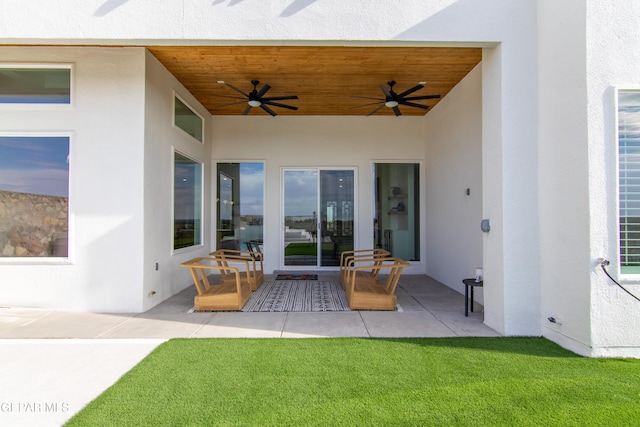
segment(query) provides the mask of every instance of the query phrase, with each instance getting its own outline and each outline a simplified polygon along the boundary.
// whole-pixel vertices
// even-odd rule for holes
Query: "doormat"
[[[336,282],[326,281],[290,281],[283,280],[279,281],[266,282],[252,295],[243,308],[242,312],[317,312],[350,311],[346,295],[340,284]]]
[[[278,274],[275,280],[290,280],[288,281],[297,280],[301,280],[305,281],[310,280],[318,280],[318,275],[316,274]]]

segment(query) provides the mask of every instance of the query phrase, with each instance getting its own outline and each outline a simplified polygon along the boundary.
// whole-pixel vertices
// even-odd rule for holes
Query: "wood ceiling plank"
[[[267,82],[271,87],[268,96],[297,95],[300,99],[283,102],[300,107],[298,111],[274,108],[279,115],[365,115],[369,113],[368,107],[351,108],[366,100],[353,98],[355,96],[384,97],[379,85],[386,85],[389,80],[397,81],[395,88],[397,94],[414,86],[420,81],[427,81],[426,87],[412,95],[439,94],[443,97],[482,60],[482,50],[478,48],[396,47],[278,46],[148,46],[149,51],[213,114],[228,115],[240,115],[244,109],[242,104],[226,107],[219,106],[234,100],[225,96],[241,96],[226,86],[216,83],[220,80],[230,83],[248,93],[253,89],[250,80],[255,79],[260,80],[260,87]],[[424,115],[425,111],[417,108],[401,107],[402,115]],[[393,114],[392,109],[384,108],[375,114],[385,115]],[[439,100],[418,101],[432,108]],[[266,114],[261,108],[253,108],[250,114]]]

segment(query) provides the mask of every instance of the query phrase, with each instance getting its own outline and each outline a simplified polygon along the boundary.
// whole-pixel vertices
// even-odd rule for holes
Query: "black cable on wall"
[[[601,268],[608,278],[624,291],[636,300],[640,302],[640,298],[639,298],[621,285],[610,275],[606,269],[606,268],[610,263],[607,259],[603,259],[600,263]]]

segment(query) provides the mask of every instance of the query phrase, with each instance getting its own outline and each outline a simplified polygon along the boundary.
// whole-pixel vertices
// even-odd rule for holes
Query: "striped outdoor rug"
[[[313,312],[336,311],[350,311],[346,296],[340,284],[336,282],[326,281],[280,281],[264,282],[257,291],[255,291],[243,308],[243,312]]]

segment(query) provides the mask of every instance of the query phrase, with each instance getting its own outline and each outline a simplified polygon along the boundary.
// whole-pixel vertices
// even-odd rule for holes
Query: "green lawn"
[[[640,424],[640,359],[591,359],[579,357],[542,338],[510,338],[375,339],[357,338],[317,339],[174,339],[163,344],[71,420],[69,426],[127,425],[136,426],[268,426],[336,426],[340,425],[409,426],[494,426],[534,425],[543,426],[628,426]]]

